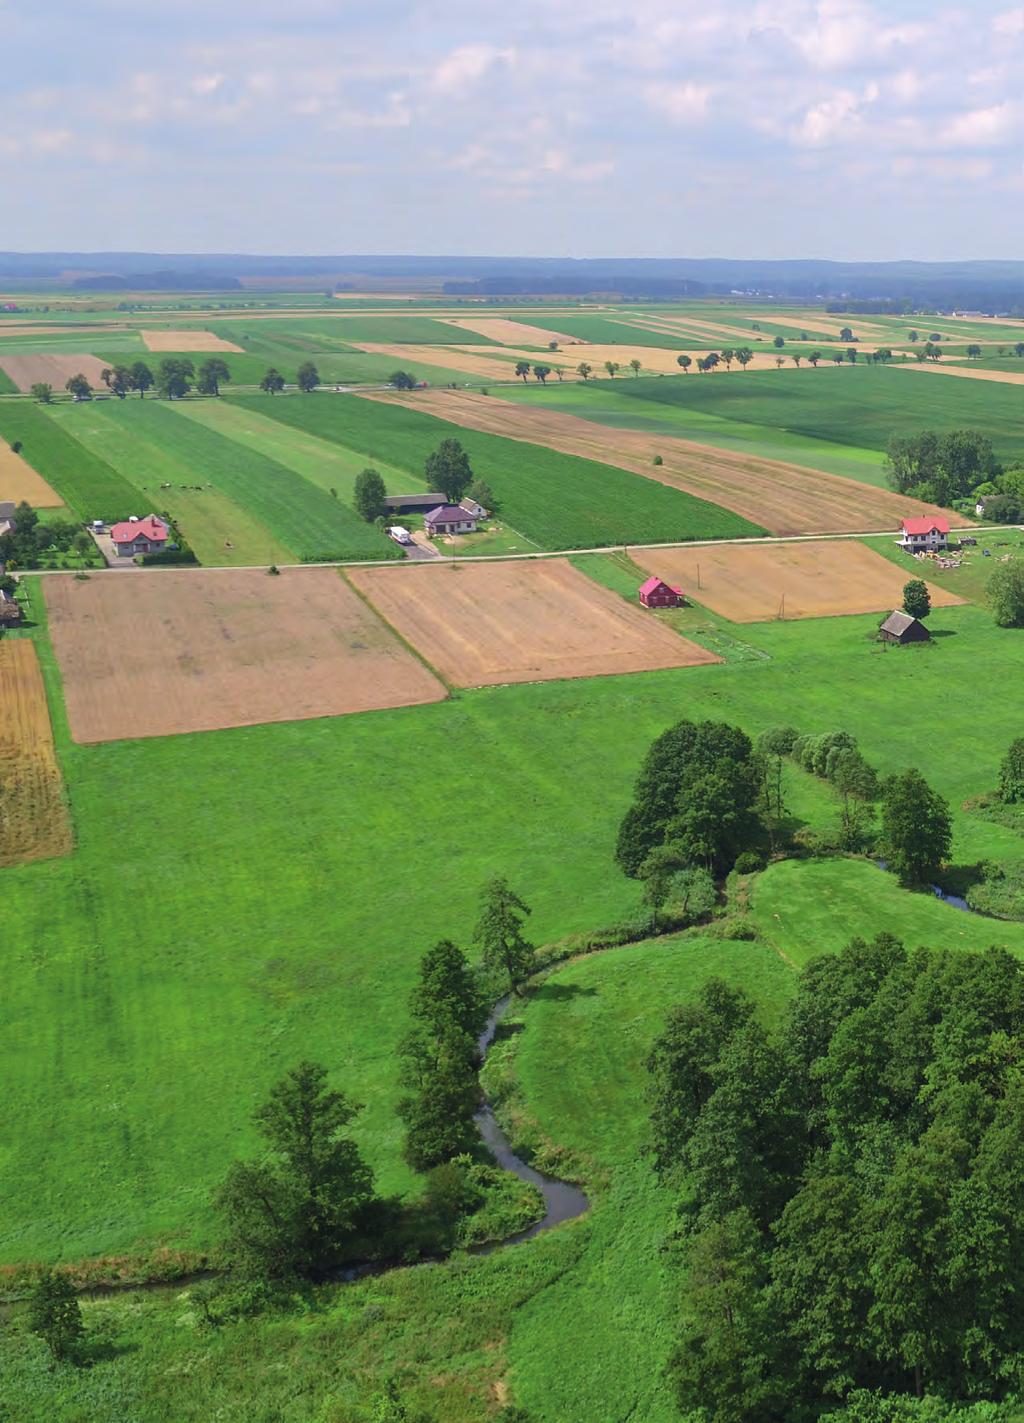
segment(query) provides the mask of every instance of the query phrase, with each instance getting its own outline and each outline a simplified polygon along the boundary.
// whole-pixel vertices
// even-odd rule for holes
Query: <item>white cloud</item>
[[[1018,107],[1014,102],[1007,101],[1000,104],[968,111],[957,116],[942,129],[939,139],[940,144],[956,147],[986,147],[1000,144],[1015,129],[1018,118]]]
[[[690,82],[675,85],[660,83],[649,85],[644,91],[644,97],[651,107],[662,114],[675,124],[698,123],[705,119],[712,94],[711,86]]]
[[[223,86],[226,76],[222,73],[212,73],[195,76],[189,85],[193,93],[200,96],[204,96],[214,93]]]
[[[794,133],[796,143],[810,147],[826,146],[838,139],[850,140],[851,129],[859,125],[861,114],[861,101],[856,94],[849,91],[841,91],[808,109]]]
[[[481,79],[497,66],[512,66],[516,59],[516,50],[510,47],[500,48],[487,44],[467,44],[452,50],[435,69],[432,76],[432,85],[439,92],[450,95],[458,95]]]
[[[1024,7],[1001,13],[994,18],[992,24],[993,31],[998,35],[1004,37],[1014,37],[1024,34]]]

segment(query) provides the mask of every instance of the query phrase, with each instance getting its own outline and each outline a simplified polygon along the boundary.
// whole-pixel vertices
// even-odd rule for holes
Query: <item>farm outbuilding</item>
[[[681,588],[670,585],[656,576],[652,576],[641,585],[638,596],[641,603],[648,608],[671,607],[683,606],[685,600]]]
[[[930,640],[930,634],[923,622],[900,610],[895,610],[879,627],[879,637],[881,641],[903,645]]]
[[[445,503],[445,495],[441,492],[424,492],[414,494],[386,496],[383,500],[384,506],[389,510],[396,512],[424,512],[432,510]]]

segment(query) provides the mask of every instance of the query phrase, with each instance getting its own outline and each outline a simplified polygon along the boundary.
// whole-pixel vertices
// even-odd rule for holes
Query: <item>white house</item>
[[[901,523],[901,537],[899,541],[900,546],[909,552],[914,553],[947,549],[949,530],[948,521],[940,517],[926,517],[903,519]]]

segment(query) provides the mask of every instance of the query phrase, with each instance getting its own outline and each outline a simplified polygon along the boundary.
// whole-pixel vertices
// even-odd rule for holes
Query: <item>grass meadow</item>
[[[544,549],[556,550],[629,542],[740,536],[764,532],[737,515],[679,491],[616,468],[525,443],[467,429],[405,407],[358,398],[323,394],[307,397],[236,396],[231,403],[359,452],[370,464],[379,460],[396,467],[421,472],[427,455],[445,438],[458,438],[469,454],[475,473],[492,485],[503,521]]]
[[[0,433],[7,442],[22,441],[22,456],[58,493],[78,519],[119,519],[134,511],[139,497],[136,486],[116,471],[103,459],[85,448],[63,424],[51,418],[51,409],[25,400],[0,402]]]

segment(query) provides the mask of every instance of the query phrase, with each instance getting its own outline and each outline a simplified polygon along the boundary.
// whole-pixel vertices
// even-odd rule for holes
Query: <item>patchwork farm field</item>
[[[605,462],[600,447],[590,459],[468,428],[413,406],[324,393],[306,398],[234,395],[230,403],[365,454],[372,465],[379,459],[399,469],[421,470],[426,456],[446,437],[462,441],[476,473],[490,484],[500,502],[502,522],[546,550],[556,550],[632,542],[743,536],[764,532],[759,526],[711,502],[649,480],[638,480],[630,473]]]
[[[0,442],[0,502],[13,501],[17,503],[25,501],[37,509],[56,509],[62,507],[62,499],[31,466],[21,454],[16,452],[5,442]]]
[[[62,779],[53,741],[43,681],[34,644],[26,638],[5,638],[0,641],[0,867],[70,853],[72,846],[71,824],[63,793]]]
[[[48,383],[60,391],[68,379],[81,372],[94,387],[100,383],[100,374],[105,364],[95,356],[79,352],[65,354],[0,354],[0,367],[20,391],[27,392],[34,383]]]
[[[351,580],[377,610],[448,681],[461,687],[596,676],[711,663],[721,660],[704,648],[679,637],[665,626],[586,577],[565,560],[535,562],[422,564],[415,568],[353,570]]]
[[[539,405],[526,407],[492,397],[463,392],[427,391],[401,395],[391,393],[368,396],[368,401],[404,405],[515,440],[536,442],[563,453],[594,457],[598,455],[647,478],[710,499],[744,518],[759,521],[769,532],[779,535],[826,532],[863,532],[898,528],[900,519],[912,512],[932,515],[949,513],[888,491],[822,472],[669,437],[656,437],[637,431],[603,426],[574,416],[550,411]]]
[[[406,650],[333,569],[290,570],[274,578],[258,571],[216,572],[180,569],[139,577],[115,572],[81,581],[62,576],[47,580],[45,589],[50,629],[63,683],[71,733],[78,742],[111,741],[422,704],[445,697],[445,688]]]
[[[744,623],[780,618],[811,618],[890,610],[901,605],[906,576],[899,568],[866,545],[851,539],[778,544],[719,545],[698,549],[630,549],[630,558],[643,569],[683,588],[685,594],[733,621]],[[929,584],[933,608],[957,605],[964,600],[946,589]]]

